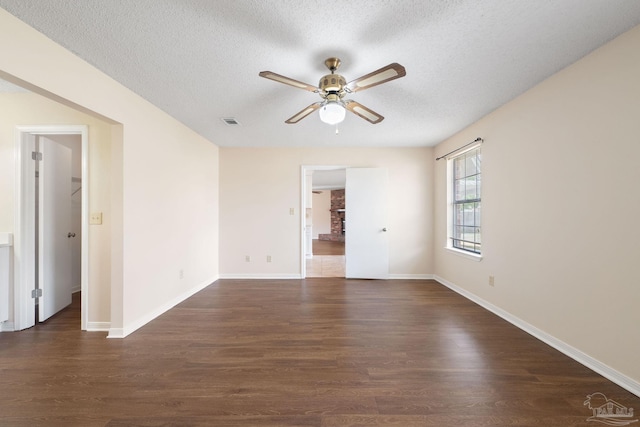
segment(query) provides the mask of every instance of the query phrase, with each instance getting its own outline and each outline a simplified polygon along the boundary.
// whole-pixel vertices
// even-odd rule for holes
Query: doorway
[[[302,223],[301,277],[345,277],[346,265],[346,257],[344,251],[344,243],[345,239],[343,222],[338,229],[342,231],[341,240],[342,245],[332,245],[328,243],[319,242],[319,235],[330,236],[331,232],[331,191],[342,191],[342,201],[344,205],[344,195],[346,166],[302,166],[302,185],[303,193],[301,198],[303,207]],[[344,218],[344,206],[342,206],[342,218]]]
[[[337,277],[344,278],[346,274],[345,263],[345,209],[344,170],[336,171],[315,171],[313,176],[312,195],[313,202],[310,216],[312,220],[312,251],[306,261],[307,270],[306,277]],[[333,181],[332,185],[326,184]]]
[[[38,298],[39,302],[39,313],[43,313],[42,301],[52,301],[52,299],[39,300],[39,289],[42,285],[41,280],[43,271],[36,280],[36,272],[43,268],[42,256],[36,256],[36,206],[43,201],[41,196],[36,203],[36,191],[42,192],[43,188],[36,188],[36,161],[40,174],[47,163],[47,159],[40,160],[39,150],[35,150],[36,143],[46,148],[57,146],[72,145],[76,150],[65,148],[76,153],[75,165],[67,186],[70,206],[70,220],[75,215],[79,220],[77,224],[79,231],[69,229],[68,234],[65,238],[69,239],[70,271],[75,267],[73,291],[81,290],[81,310],[80,323],[81,329],[86,330],[88,315],[88,220],[88,128],[82,124],[71,126],[18,126],[17,146],[16,179],[18,184],[16,193],[15,258],[14,276],[15,280],[14,297],[14,330],[21,330],[34,326],[36,319],[36,307],[34,299]],[[46,292],[56,292],[56,287]],[[73,238],[78,244],[70,244]]]
[[[387,279],[389,274],[388,225],[387,185],[388,173],[386,168],[366,167],[357,168],[342,166],[301,166],[301,211],[305,214],[301,215],[301,278],[307,278],[307,260],[313,258],[312,247],[312,196],[314,189],[314,175],[323,171],[344,171],[344,230],[345,236],[344,277],[366,279]]]

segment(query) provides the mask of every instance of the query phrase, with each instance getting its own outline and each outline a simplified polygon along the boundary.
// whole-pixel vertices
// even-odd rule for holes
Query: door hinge
[[[34,298],[42,297],[42,289],[33,289],[31,293],[31,297]]]
[[[42,161],[42,153],[40,152],[34,152],[36,151],[32,152],[32,159],[36,161]]]

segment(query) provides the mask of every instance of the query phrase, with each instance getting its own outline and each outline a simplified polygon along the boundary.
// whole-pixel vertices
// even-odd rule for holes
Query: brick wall
[[[331,190],[331,234],[343,235],[342,222],[346,216],[344,211],[339,212],[336,210],[345,208],[345,189],[340,190]]]

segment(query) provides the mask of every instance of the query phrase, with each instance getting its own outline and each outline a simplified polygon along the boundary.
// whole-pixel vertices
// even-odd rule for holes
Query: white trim
[[[226,274],[220,274],[219,279],[244,279],[267,280],[271,280],[276,279],[281,280],[300,279],[304,278],[299,274],[273,274],[257,273],[253,274],[245,273],[230,273]]]
[[[122,328],[109,328],[109,333],[107,338],[124,338],[161,315],[205,288],[215,282],[218,278],[216,277],[205,281],[184,292],[156,309],[130,323]]]
[[[475,261],[482,261],[482,255],[459,249],[453,247],[452,239],[453,233],[453,201],[454,197],[453,194],[454,190],[453,181],[453,159],[454,159],[472,150],[479,148],[484,141],[481,140],[476,143],[471,145],[463,150],[455,152],[455,156],[453,153],[445,158],[446,160],[446,197],[447,209],[446,213],[447,225],[447,232],[445,249],[456,255]],[[483,173],[481,169],[480,176]]]
[[[434,275],[432,274],[389,274],[388,279],[391,280],[434,280]]]
[[[73,134],[81,136],[82,150],[82,186],[81,227],[82,231],[81,252],[81,329],[85,331],[89,312],[88,300],[89,296],[89,194],[89,154],[88,125],[48,125],[44,126],[34,125],[32,126],[16,126],[15,166],[15,186],[14,209],[15,213],[14,246],[14,326],[16,330],[21,330],[33,325],[31,319],[35,319],[35,308],[31,302],[30,293],[33,286],[33,281],[29,279],[35,268],[34,250],[33,246],[35,239],[30,237],[33,233],[33,228],[23,222],[23,212],[31,212],[36,208],[33,200],[27,200],[28,191],[36,184],[29,181],[34,180],[28,161],[30,157],[28,144],[23,144],[23,139],[25,134],[40,135],[62,135]]]
[[[89,149],[88,126],[81,126],[81,141],[82,147],[81,152],[82,156],[81,161],[81,177],[82,181],[81,194],[82,201],[81,202],[81,330],[88,330],[89,308],[89,274],[90,268],[89,247],[89,237],[90,233],[89,222],[90,213],[89,212],[89,191],[90,185],[89,162]]]
[[[35,307],[33,303],[29,304],[31,289],[35,286],[33,276],[35,257],[34,241],[35,237],[33,227],[28,227],[23,219],[23,212],[35,212],[35,203],[27,198],[26,194],[27,188],[35,186],[35,167],[28,162],[23,165],[23,159],[28,157],[29,151],[35,148],[23,141],[24,136],[20,129],[16,127],[15,163],[14,228],[14,281],[13,285],[14,305],[13,318],[14,330],[20,330],[33,326],[35,317]],[[24,257],[23,254],[32,254],[32,257]]]
[[[306,204],[305,206],[306,199],[307,177],[308,171],[313,169],[308,169],[307,166],[301,165],[301,175],[300,204],[299,208],[300,216],[300,232],[299,236],[300,246],[300,273],[299,277],[302,278],[306,277],[306,240],[305,242],[306,234]]]
[[[220,274],[220,279],[236,279],[259,280],[267,280],[278,279],[283,280],[304,279],[298,274],[270,274],[258,273],[254,274],[242,273],[230,273],[226,274]],[[385,279],[380,280],[434,280],[434,274],[391,274]],[[306,277],[309,279],[316,279],[322,277]]]
[[[481,254],[478,254],[462,250],[452,247],[447,247],[443,248],[445,249],[451,253],[464,258],[469,259],[473,261],[480,262],[483,258]]]
[[[107,338],[118,339],[122,339],[126,337],[125,333],[123,328],[110,328],[108,332]]]
[[[87,326],[86,330],[89,331],[109,331],[110,329],[110,322],[87,322]]]
[[[632,393],[640,397],[640,383],[579,350],[517,317],[470,292],[434,274],[435,280],[457,293],[497,315],[515,326],[547,344],[590,369],[599,374]]]
[[[14,322],[8,321],[7,321],[0,324],[0,332],[14,332],[15,330]]]

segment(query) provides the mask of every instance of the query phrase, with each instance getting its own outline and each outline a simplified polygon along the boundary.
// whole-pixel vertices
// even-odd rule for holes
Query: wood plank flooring
[[[619,403],[640,412],[640,399],[450,290],[432,281],[378,281],[331,279],[298,280],[220,280],[123,340],[105,339],[106,333],[79,332],[79,301],[44,324],[22,332],[0,334],[0,426],[318,426],[322,427],[367,426],[588,426],[592,412],[583,405],[587,395],[598,391]]]
[[[345,242],[323,241],[325,240],[312,239],[312,250],[314,255],[328,256],[339,255],[345,255]]]

